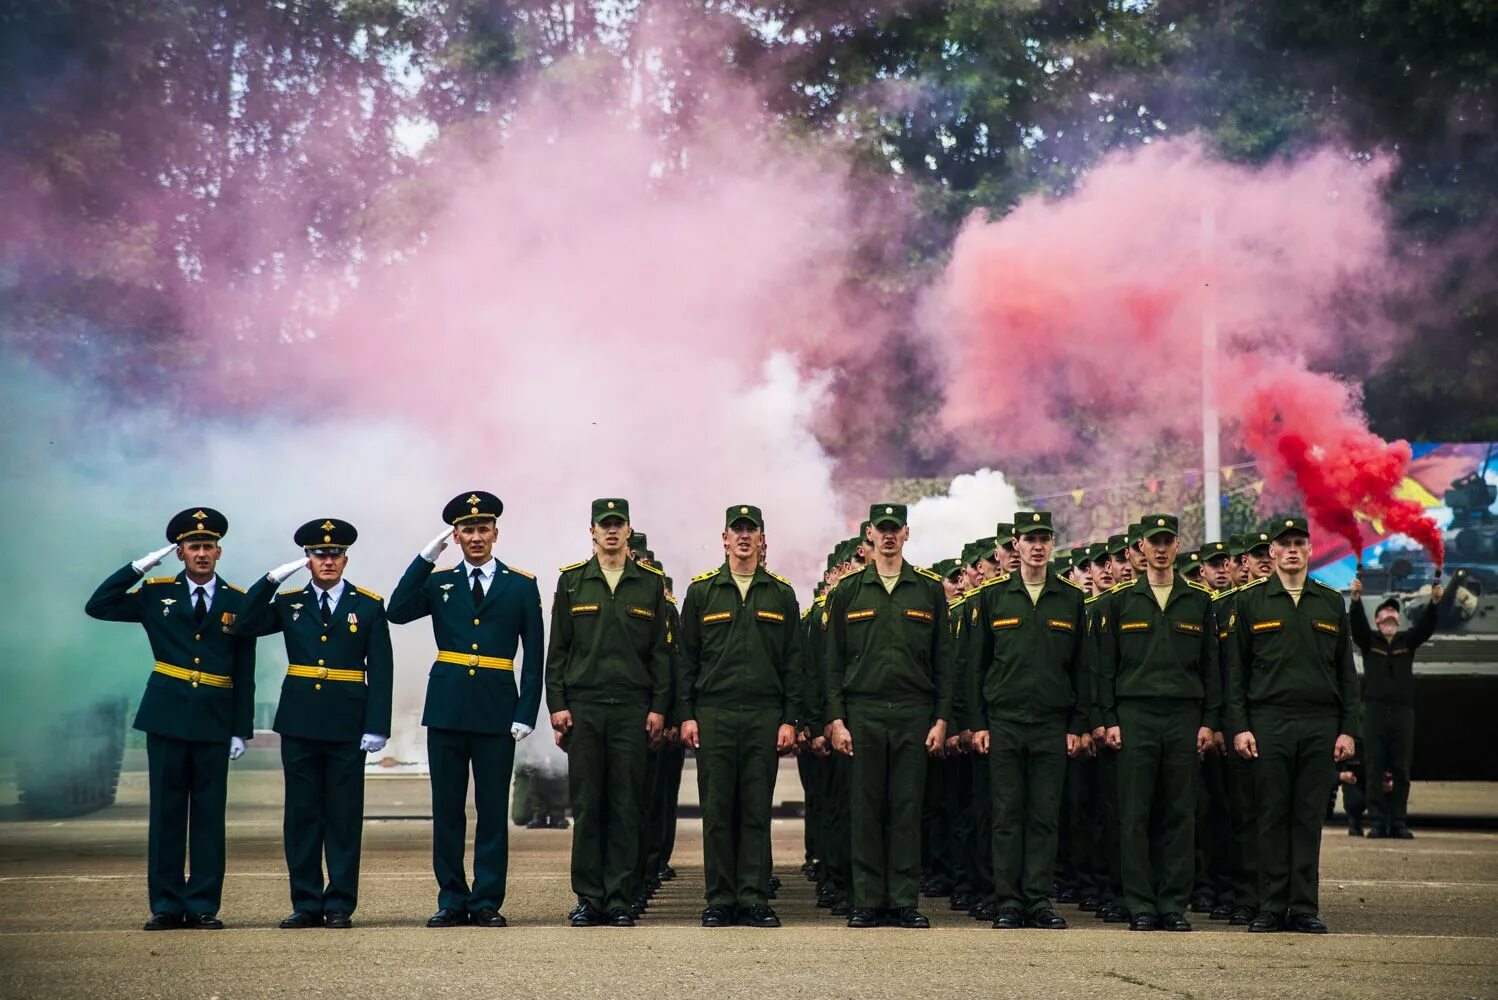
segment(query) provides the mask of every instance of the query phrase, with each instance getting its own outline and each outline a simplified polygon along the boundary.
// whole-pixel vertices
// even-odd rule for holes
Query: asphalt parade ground
[[[426,780],[412,775],[369,780],[360,905],[353,930],[280,931],[274,924],[290,910],[282,853],[279,773],[241,772],[232,777],[223,932],[145,933],[146,806],[143,775],[127,772],[114,808],[72,821],[0,821],[0,998],[47,997],[175,998],[324,997],[378,1000],[401,997],[958,997],[1498,997],[1498,833],[1492,825],[1419,829],[1414,841],[1352,841],[1338,825],[1324,830],[1321,902],[1331,935],[1255,935],[1195,915],[1192,934],[1132,933],[1066,906],[1059,910],[1073,925],[1068,931],[997,931],[948,909],[945,900],[924,900],[932,930],[850,930],[814,906],[812,887],[800,875],[802,823],[794,818],[774,821],[781,929],[701,929],[701,821],[683,819],[673,862],[680,877],[666,884],[639,925],[631,929],[567,927],[569,831],[512,829],[507,929],[426,929],[422,923],[435,907]],[[1417,788],[1411,803],[1489,819],[1498,812],[1498,785]],[[690,769],[682,791],[695,800]]]

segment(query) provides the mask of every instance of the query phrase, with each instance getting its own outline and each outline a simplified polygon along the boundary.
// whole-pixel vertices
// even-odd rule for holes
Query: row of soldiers
[[[1071,871],[1139,928],[1190,929],[1184,916],[1201,760],[1230,737],[1242,766],[1239,846],[1242,869],[1258,879],[1240,895],[1255,930],[1317,930],[1314,839],[1304,803],[1326,800],[1329,754],[1346,755],[1357,723],[1346,615],[1338,595],[1306,580],[1309,538],[1304,520],[1289,519],[1263,533],[1273,572],[1221,594],[1178,573],[1175,517],[1152,514],[1121,541],[1130,579],[1120,582],[1113,544],[1057,565],[1049,513],[1023,511],[961,566],[933,572],[905,561],[906,507],[875,504],[859,538],[843,545],[805,616],[789,583],[767,571],[763,512],[751,504],[726,509],[722,564],[692,579],[680,608],[620,497],[591,505],[592,557],[560,570],[542,666],[542,602],[533,576],[493,557],[503,503],[477,490],[447,504],[444,530],[416,556],[386,604],[342,578],[356,530],[338,518],[308,522],[294,536],[304,553],[240,593],[215,574],[227,520],[209,508],[181,512],[168,526],[169,545],[113,573],[88,603],[92,616],[144,624],[157,659],[135,726],[146,731],[151,774],[151,929],[220,926],[225,761],[245,752],[253,690],[254,636],[283,633],[290,662],[276,721],[287,778],[286,847],[294,910],[282,927],[347,926],[356,903],[363,752],[379,752],[389,734],[389,626],[431,617],[436,646],[423,713],[431,772],[438,907],[428,926],[505,926],[506,802],[516,743],[532,734],[544,687],[553,736],[569,757],[575,926],[632,925],[669,869],[682,754],[695,749],[704,819],[706,926],[777,926],[768,826],[778,755],[799,751],[808,804],[808,866],[824,903],[854,926],[927,927],[918,892],[946,887],[996,927],[1065,927],[1050,898],[1065,800]],[[473,775],[478,816],[471,883],[464,868],[468,776]],[[175,548],[185,572],[130,587]],[[452,542],[463,551],[459,564],[439,571],[436,558]],[[313,572],[307,587],[274,591],[302,567]],[[188,816],[194,864],[184,874]]]

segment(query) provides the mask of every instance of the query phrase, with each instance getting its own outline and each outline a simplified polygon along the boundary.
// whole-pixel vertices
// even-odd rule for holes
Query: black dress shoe
[[[995,917],[992,922],[993,927],[999,929],[1021,929],[1024,925],[1024,919],[1020,910],[1014,907],[1003,907],[998,909]]]
[[[342,911],[333,910],[327,911],[324,915],[324,925],[329,928],[334,929],[349,929],[353,927],[350,915]]]
[[[224,928],[223,922],[213,913],[204,913],[200,914],[191,914],[187,916],[185,926],[190,929],[207,930],[220,930]]]
[[[1189,903],[1189,908],[1192,912],[1203,913],[1209,913],[1216,903],[1215,896],[1209,893],[1204,892],[1200,892],[1193,895]]]
[[[1062,890],[1054,895],[1054,901],[1059,904],[1075,904],[1081,897],[1075,888],[1065,886]]]
[[[1249,931],[1257,933],[1275,933],[1284,929],[1284,923],[1281,917],[1277,914],[1266,912],[1261,912],[1252,919],[1249,925]]]
[[[1101,898],[1095,894],[1089,894],[1081,898],[1078,904],[1078,908],[1085,912],[1095,912],[1101,908],[1102,904]]]
[[[659,870],[658,877],[662,882],[671,881],[677,877],[677,872],[673,867],[666,865]]]
[[[448,907],[442,907],[428,919],[426,926],[430,928],[447,928],[465,925],[468,919],[467,912]]]
[[[615,908],[610,910],[607,916],[607,925],[615,927],[630,927],[635,926],[635,919],[629,910],[622,908]]]
[[[1393,827],[1390,835],[1396,839],[1414,839],[1414,835],[1409,827],[1401,824]]]
[[[1254,908],[1244,905],[1234,907],[1229,920],[1230,926],[1249,926],[1258,913]]]
[[[1360,820],[1349,819],[1348,824],[1348,835],[1351,837],[1358,837],[1360,838],[1364,836],[1364,829]]]
[[[869,908],[852,908],[846,925],[851,928],[871,928],[880,926],[880,915],[877,910]]]
[[[473,912],[470,916],[469,922],[475,926],[495,928],[502,928],[507,926],[507,921],[497,908],[485,907]]]
[[[305,929],[323,926],[324,921],[322,915],[314,914],[303,911],[297,910],[280,921],[278,926],[282,929]]]
[[[632,918],[637,919],[641,918],[648,908],[648,901],[641,897],[638,897],[632,901],[626,909]]]
[[[526,829],[546,829],[550,825],[546,817],[534,817],[524,825]]]
[[[1387,839],[1392,837],[1391,831],[1386,827],[1379,825],[1374,825],[1368,829],[1367,835],[1367,839]]]
[[[1210,920],[1218,921],[1229,920],[1235,908],[1229,903],[1219,902],[1213,909],[1209,915]]]
[[[155,913],[143,926],[144,931],[162,931],[180,929],[185,926],[184,914],[162,913]]]
[[[580,901],[578,905],[569,915],[569,923],[574,927],[593,927],[601,925],[605,920],[604,915],[596,908],[586,901]]]
[[[920,912],[917,907],[903,907],[894,911],[890,916],[889,922],[891,926],[895,926],[906,929],[926,929],[930,927],[930,923],[927,917]]]
[[[1030,913],[1026,918],[1026,926],[1033,928],[1053,930],[1066,929],[1068,925],[1066,921],[1052,909],[1045,907]]]
[[[551,818],[548,825],[552,829],[567,830],[570,825],[569,820],[564,816]]]
[[[1126,923],[1130,921],[1130,915],[1128,910],[1119,903],[1109,904],[1099,911],[1100,918],[1106,923]]]
[[[1175,912],[1167,912],[1160,917],[1160,925],[1165,931],[1180,932],[1188,932],[1192,930],[1192,926],[1189,921],[1183,914]]]
[[[975,902],[968,912],[972,918],[982,921],[991,921],[997,914],[997,902],[988,898]]]
[[[952,891],[952,886],[946,879],[934,879],[930,881],[922,892],[923,896],[930,898],[939,898],[949,896]]]
[[[832,916],[851,916],[852,910],[850,901],[845,898],[834,899],[829,911]]]
[[[1323,934],[1329,932],[1327,927],[1316,914],[1301,913],[1290,915],[1287,922],[1287,929],[1300,933]]]
[[[970,910],[974,903],[974,899],[970,893],[962,892],[955,892],[950,898],[950,905],[952,910],[957,911],[965,911]]]
[[[746,911],[741,911],[741,925],[760,928],[772,928],[781,926],[781,922],[774,910],[767,905],[760,905]]]
[[[701,913],[701,926],[713,928],[729,926],[732,922],[732,915],[730,909],[722,906],[710,906]]]
[[[1134,913],[1130,925],[1130,931],[1154,931],[1158,929],[1158,924],[1155,914],[1146,912]]]

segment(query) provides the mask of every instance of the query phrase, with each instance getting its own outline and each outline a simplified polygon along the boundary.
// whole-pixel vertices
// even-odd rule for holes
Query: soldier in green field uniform
[[[225,865],[225,817],[228,761],[240,757],[253,733],[254,639],[233,632],[245,595],[215,573],[228,520],[212,508],[196,507],[179,512],[166,526],[168,545],[121,568],[100,585],[86,604],[86,614],[100,620],[142,624],[156,661],[133,725],[146,734],[149,782],[148,894],[152,915],[144,930],[221,929],[220,908]],[[174,577],[154,578],[131,590],[144,574],[174,550],[185,570]],[[190,833],[190,879],[186,874]]]
[[[546,666],[547,696],[554,733],[568,754],[573,815],[572,886],[581,903],[570,918],[573,926],[633,926],[631,881],[637,868],[648,746],[663,730],[671,687],[671,635],[662,573],[626,557],[630,507],[621,497],[594,500],[590,517],[595,551],[591,558],[562,568],[551,612],[551,634]]]
[[[1219,724],[1210,747],[1202,754],[1195,835],[1196,869],[1190,904],[1192,912],[1211,914],[1211,919],[1228,919],[1231,913],[1232,884],[1230,804],[1226,772],[1229,766],[1230,751],[1224,740]],[[1213,593],[1215,607],[1217,597],[1233,589],[1233,569],[1236,559],[1229,542],[1208,542],[1197,551],[1201,572],[1201,583]]]
[[[239,634],[260,636],[283,633],[289,663],[273,728],[280,736],[285,785],[284,844],[290,878],[293,912],[279,924],[284,930],[314,927],[349,928],[357,902],[363,815],[365,754],[382,751],[390,733],[393,672],[393,656],[383,597],[349,583],[343,575],[358,531],[347,521],[320,517],[299,527],[293,539],[305,555],[273,570],[250,587],[235,629]],[[313,576],[307,587],[275,593],[275,587],[305,567]],[[324,885],[323,855],[327,857],[327,879]]]
[[[1294,517],[1275,521],[1269,532],[1274,574],[1239,590],[1229,628],[1228,717],[1238,754],[1254,761],[1259,827],[1259,912],[1249,926],[1251,931],[1270,932],[1286,929],[1307,933],[1327,932],[1317,913],[1321,828],[1335,773],[1328,757],[1340,762],[1352,756],[1359,723],[1359,704],[1347,609],[1339,592],[1308,578],[1311,545],[1306,520]]]
[[[1084,595],[1078,585],[1049,567],[1054,535],[1049,512],[1023,511],[1014,515],[1016,546],[1021,558],[1020,573],[990,581],[968,604],[964,650],[976,750],[989,756],[993,804],[993,859],[997,910],[993,927],[1064,929],[1067,922],[1056,913],[1048,896],[1056,860],[1061,796],[1067,758],[1080,752],[1089,708]]]
[[[1152,514],[1143,519],[1142,547],[1147,559],[1146,577],[1115,588],[1096,622],[1099,696],[1108,747],[1118,752],[1122,874],[1125,904],[1134,930],[1190,931],[1185,914],[1193,879],[1195,803],[1199,782],[1200,758],[1220,726],[1221,678],[1210,590],[1181,578],[1172,571],[1178,543],[1178,519],[1172,514]]]
[[[918,908],[920,865],[920,816],[927,755],[941,751],[952,712],[951,634],[942,579],[903,560],[903,549],[909,535],[904,504],[883,503],[870,508],[870,540],[876,544],[873,563],[840,583],[828,604],[832,640],[829,645],[827,711],[833,748],[852,759],[853,904],[849,927],[872,927],[884,922],[907,928],[930,927]]]
[[[724,564],[694,578],[683,601],[680,650],[681,678],[678,695],[683,742],[696,750],[703,818],[706,903],[700,922],[707,928],[737,924],[774,928],[781,923],[768,902],[770,815],[779,756],[794,747],[804,672],[799,609],[792,586],[765,570],[759,556],[764,523],[759,507],[735,504],[726,510],[723,537],[727,552]]]
[[[503,502],[491,493],[475,491],[455,496],[442,510],[447,527],[416,556],[395,588],[386,610],[389,622],[402,625],[429,616],[438,650],[429,673],[422,722],[426,728],[433,807],[433,865],[439,888],[438,909],[427,921],[427,927],[447,928],[465,924],[494,928],[508,926],[500,910],[505,897],[508,855],[507,801],[516,744],[533,732],[541,697],[543,629],[539,593],[533,574],[500,562],[493,554]],[[466,803],[470,768],[473,774],[477,815],[471,888],[465,873]],[[435,560],[450,540],[459,543],[464,558],[457,566],[433,572]],[[519,690],[513,678],[515,657],[524,649]]]

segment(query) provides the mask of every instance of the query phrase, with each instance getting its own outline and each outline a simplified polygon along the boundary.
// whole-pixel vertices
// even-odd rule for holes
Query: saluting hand
[[[431,563],[435,563],[437,558],[445,548],[451,539],[453,531],[452,527],[446,527],[443,531],[424,547],[420,553],[420,557]]]
[[[267,574],[267,578],[273,582],[279,584],[303,568],[309,568],[309,559],[304,554],[302,558],[285,563],[273,569]]]
[[[148,570],[159,564],[164,558],[176,548],[176,544],[169,544],[131,562],[132,567],[137,573],[142,575]]]

